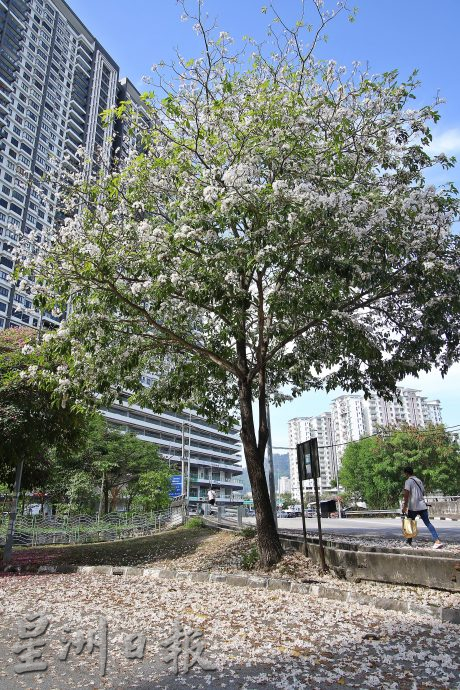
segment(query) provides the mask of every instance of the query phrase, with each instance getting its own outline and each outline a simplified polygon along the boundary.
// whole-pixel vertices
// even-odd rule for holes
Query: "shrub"
[[[250,570],[254,569],[254,568],[257,563],[259,559],[259,554],[257,549],[254,545],[247,553],[242,556],[241,563],[241,568],[244,570]]]
[[[256,531],[254,527],[252,527],[246,526],[248,527],[243,527],[240,531],[240,535],[244,538],[248,539],[255,538],[256,534]]]
[[[189,519],[188,519],[186,523],[185,522],[185,527],[189,529],[201,528],[206,526],[205,525],[204,520],[200,517],[193,517]]]

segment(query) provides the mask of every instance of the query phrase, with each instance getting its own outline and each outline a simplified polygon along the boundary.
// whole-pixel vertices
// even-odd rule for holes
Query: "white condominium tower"
[[[311,438],[318,438],[318,443],[321,475],[320,484],[321,488],[325,489],[331,487],[331,480],[336,477],[335,449],[332,442],[333,435],[332,430],[332,418],[330,412],[326,412],[314,417],[304,417],[292,419],[288,421],[289,433],[289,451],[291,486],[291,492],[295,500],[299,501],[300,497],[297,466],[296,445]],[[308,490],[312,490],[314,483],[310,480],[304,484]]]
[[[375,394],[367,399],[360,395],[342,395],[333,400],[329,411],[314,417],[296,418],[289,421],[289,451],[292,492],[295,499],[300,500],[295,444],[314,437],[318,438],[321,473],[321,488],[331,488],[331,480],[337,481],[337,474],[347,444],[363,437],[375,434],[381,427],[405,424],[418,427],[442,423],[441,406],[439,400],[429,401],[415,389],[399,387],[399,401],[396,396],[387,402]],[[306,488],[310,489],[311,482],[306,482]]]
[[[112,145],[112,128],[103,128],[99,113],[115,104],[118,80],[118,66],[63,0],[0,0],[0,324],[0,328],[25,325],[37,328],[40,316],[31,312],[30,298],[12,282],[13,252],[21,233],[39,243],[56,218],[55,190],[49,178],[64,165],[72,168],[77,162],[75,155],[80,146],[91,159],[97,149],[104,160],[110,162]],[[51,314],[44,313],[44,326],[52,326],[56,321]]]
[[[108,165],[125,155],[133,140],[123,122],[118,122],[115,133],[111,126],[103,127],[100,113],[121,101],[130,100],[142,117],[143,106],[137,90],[129,79],[119,80],[119,68],[113,59],[63,0],[0,0],[0,329],[22,326],[52,328],[57,326],[58,320],[50,313],[40,314],[34,311],[29,297],[12,278],[15,247],[22,241],[40,243],[54,223],[60,219],[52,176],[64,169],[72,171],[78,165],[77,150],[83,148],[93,170],[101,159]],[[181,459],[182,448],[181,435],[184,426],[187,433],[186,456],[191,458],[190,495],[191,501],[203,500],[210,485],[217,489],[219,501],[230,502],[241,499],[240,442],[234,434],[224,434],[195,415],[158,414],[129,405],[125,401],[103,412],[110,423],[123,430],[133,430],[139,437],[156,443],[165,457],[176,461]]]

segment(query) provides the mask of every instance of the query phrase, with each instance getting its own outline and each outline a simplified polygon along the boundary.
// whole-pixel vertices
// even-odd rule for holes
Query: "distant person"
[[[402,513],[407,515],[410,519],[415,519],[418,514],[433,537],[434,541],[433,549],[439,549],[443,547],[436,530],[430,521],[428,515],[428,507],[424,499],[424,486],[421,480],[414,475],[414,469],[410,466],[406,466],[403,471],[406,477],[404,488],[404,495],[402,509]],[[406,542],[410,547],[412,544],[412,538],[408,538]]]
[[[211,507],[215,506],[216,502],[216,494],[214,490],[213,489],[209,489],[208,492],[208,502]]]

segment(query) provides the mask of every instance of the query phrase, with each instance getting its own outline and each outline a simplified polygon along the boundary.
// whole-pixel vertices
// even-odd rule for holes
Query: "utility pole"
[[[22,475],[24,461],[22,457],[16,464],[16,468],[13,500],[9,517],[8,529],[6,539],[6,541],[3,553],[3,562],[6,566],[11,561],[16,519],[17,515]]]
[[[188,507],[190,496],[190,473],[191,469],[190,466],[191,456],[190,458],[191,450],[191,424],[189,421],[188,428],[188,453],[187,457],[188,461],[187,468],[187,505]]]
[[[266,404],[266,415],[268,435],[267,444],[268,463],[269,473],[269,491],[271,504],[276,527],[278,527],[277,518],[277,512],[276,495],[275,482],[274,469],[273,456],[272,443],[270,419],[269,403]]]
[[[185,476],[184,478],[185,470],[185,425],[183,421],[181,429],[182,433],[181,440],[182,441],[181,446],[181,496],[183,497],[185,494]]]

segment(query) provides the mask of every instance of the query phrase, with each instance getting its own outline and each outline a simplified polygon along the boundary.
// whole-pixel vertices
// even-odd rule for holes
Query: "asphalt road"
[[[395,539],[403,541],[401,533],[401,518],[375,518],[359,519],[353,518],[341,519],[327,518],[322,520],[322,527],[323,533],[332,533],[360,539],[372,538]],[[460,544],[460,521],[453,521],[434,519],[432,522],[439,534],[441,541]],[[279,530],[297,530],[302,531],[302,518],[278,518],[278,526]],[[306,518],[306,524],[307,532],[317,532],[317,518]],[[419,519],[418,524],[420,538],[426,538],[431,539],[431,534]],[[243,518],[247,524],[255,524],[255,518]]]

